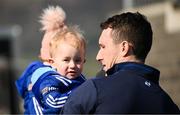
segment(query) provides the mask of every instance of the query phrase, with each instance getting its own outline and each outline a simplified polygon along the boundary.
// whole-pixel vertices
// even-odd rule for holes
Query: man
[[[63,110],[63,114],[71,114],[69,113],[78,114],[107,114],[130,113],[180,113],[179,109],[174,103],[167,93],[164,92],[159,85],[159,76],[160,72],[154,68],[144,64],[147,55],[151,48],[152,42],[152,31],[150,23],[147,21],[146,17],[139,13],[134,13],[128,12],[122,14],[113,16],[103,23],[101,25],[102,31],[101,35],[99,39],[99,43],[100,49],[96,57],[98,61],[102,63],[103,69],[106,73],[106,77],[100,77],[88,80],[76,90],[72,94],[69,99],[66,103]]]

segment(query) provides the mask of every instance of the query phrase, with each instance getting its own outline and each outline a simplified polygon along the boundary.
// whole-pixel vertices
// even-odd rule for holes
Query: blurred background
[[[67,23],[71,24],[75,24],[79,25],[81,29],[85,31],[85,36],[88,42],[87,51],[87,61],[85,65],[83,73],[89,78],[93,77],[100,69],[100,65],[96,62],[95,58],[98,50],[98,39],[101,31],[99,26],[100,22],[104,21],[108,17],[115,14],[124,12],[128,11],[139,12],[146,15],[149,21],[151,22],[154,33],[154,39],[152,49],[147,59],[146,63],[153,66],[157,68],[161,71],[160,84],[163,88],[172,98],[176,104],[180,107],[180,51],[179,53],[180,45],[180,0],[0,0],[0,114],[23,113],[23,102],[20,98],[15,87],[14,81],[19,77],[27,65],[32,61],[38,59],[39,52],[43,33],[39,30],[41,26],[38,21],[43,9],[48,7],[48,5],[58,5],[62,7],[65,11],[67,15]]]

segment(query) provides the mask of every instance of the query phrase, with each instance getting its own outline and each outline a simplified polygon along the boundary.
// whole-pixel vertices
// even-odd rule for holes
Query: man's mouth
[[[105,65],[102,65],[102,68],[105,68]]]

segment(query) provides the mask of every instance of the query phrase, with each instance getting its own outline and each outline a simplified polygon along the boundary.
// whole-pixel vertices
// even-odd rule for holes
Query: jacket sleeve
[[[42,114],[42,109],[36,99],[33,93],[31,92],[33,91],[28,91],[25,96],[24,99],[24,110],[25,108],[24,114],[31,114],[42,115],[43,113]]]
[[[72,93],[69,97],[61,112],[63,114],[89,114],[94,111],[95,111],[94,108],[96,104],[97,96],[97,92],[94,84],[92,80],[88,80],[80,86],[75,90]]]
[[[63,79],[61,79],[57,81],[57,79],[53,79],[55,78],[51,76],[49,77],[48,78],[43,80],[40,85],[39,92],[41,96],[40,101],[42,108],[44,114],[56,114],[60,113],[60,112],[66,101],[71,91],[65,91],[68,90],[68,82]]]

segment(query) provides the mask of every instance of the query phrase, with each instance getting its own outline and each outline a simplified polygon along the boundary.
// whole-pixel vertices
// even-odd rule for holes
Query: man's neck
[[[117,63],[128,62],[133,62],[140,63],[144,63],[144,61],[138,59],[134,56],[128,56],[124,57],[121,59],[117,61]]]

